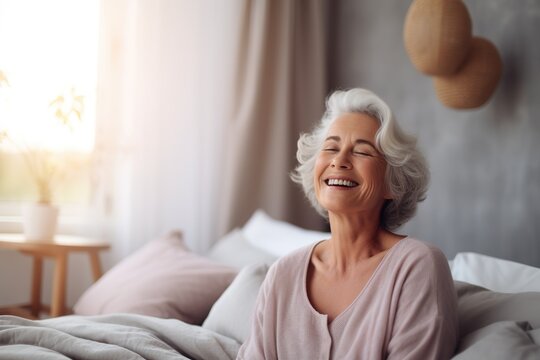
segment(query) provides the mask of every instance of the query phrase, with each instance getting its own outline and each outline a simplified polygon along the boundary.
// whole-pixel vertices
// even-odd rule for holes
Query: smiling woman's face
[[[378,121],[367,114],[351,113],[346,113],[337,118],[330,127],[316,160],[314,175],[315,191],[317,199],[321,206],[330,212],[338,213],[361,212],[368,212],[379,213],[385,200],[391,198],[385,185],[385,178],[386,162],[375,146],[375,136],[380,125]]]

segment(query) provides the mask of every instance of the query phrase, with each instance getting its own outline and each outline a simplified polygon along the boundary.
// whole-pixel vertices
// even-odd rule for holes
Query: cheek
[[[378,182],[374,181],[367,181],[363,183],[361,194],[362,198],[367,199],[380,198],[382,194],[382,188],[380,184]]]
[[[325,159],[321,156],[320,155],[315,159],[314,170],[314,180],[317,181],[320,177],[324,171],[325,167],[326,169],[325,163]]]
[[[315,161],[314,168],[313,176],[314,186],[316,194],[318,194],[320,189],[320,182],[322,174],[323,174],[326,167],[325,164],[325,160],[320,156],[318,156]]]
[[[318,159],[315,161],[314,168],[314,177],[317,177],[321,172],[321,165],[319,160]]]
[[[365,188],[369,193],[382,192],[386,192],[385,175],[385,170],[386,170],[385,166],[381,166],[380,164],[371,164],[365,167],[363,173],[365,174],[363,184]]]

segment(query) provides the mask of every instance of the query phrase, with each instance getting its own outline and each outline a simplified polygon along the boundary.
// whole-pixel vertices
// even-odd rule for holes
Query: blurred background
[[[438,245],[450,259],[458,252],[473,251],[540,267],[540,124],[539,120],[540,46],[535,36],[540,32],[540,2],[495,0],[486,3],[467,1],[475,35],[487,37],[497,46],[504,64],[503,77],[489,103],[475,110],[456,110],[445,107],[436,98],[431,79],[415,70],[403,46],[403,25],[410,1],[308,0],[229,0],[117,0],[113,1],[81,0],[0,0],[0,135],[11,139],[0,144],[0,232],[20,232],[21,205],[35,200],[37,192],[26,166],[25,154],[36,152],[64,168],[53,179],[53,200],[61,209],[59,232],[96,237],[111,242],[112,250],[104,256],[106,269],[152,239],[174,229],[181,229],[190,248],[202,254],[225,233],[243,225],[258,207],[272,216],[309,229],[325,230],[327,225],[309,206],[300,189],[289,180],[288,173],[294,168],[297,136],[311,129],[322,115],[325,97],[334,90],[360,86],[374,91],[389,104],[403,128],[416,135],[431,168],[432,176],[428,198],[420,205],[416,217],[398,231]],[[0,303],[18,302],[27,296],[32,261],[22,255],[0,250]],[[70,268],[80,266],[79,276],[69,278],[68,303],[72,304],[91,281],[90,269],[76,255],[68,261]],[[50,264],[46,264],[45,281],[50,283]],[[50,296],[45,285],[44,298]]]

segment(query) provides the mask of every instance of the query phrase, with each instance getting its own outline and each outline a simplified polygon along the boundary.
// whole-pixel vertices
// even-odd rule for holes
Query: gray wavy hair
[[[425,199],[429,181],[429,171],[424,157],[416,147],[416,138],[403,132],[397,123],[392,112],[386,103],[371,91],[365,89],[357,88],[344,91],[335,91],[326,101],[326,111],[319,123],[311,133],[301,134],[298,143],[297,159],[299,164],[291,174],[291,179],[295,182],[301,184],[306,196],[316,210],[327,219],[329,213],[317,202],[314,185],[314,170],[316,158],[322,147],[326,135],[332,123],[341,115],[347,113],[360,113],[370,115],[381,123],[376,135],[375,145],[387,162],[385,181],[393,197],[384,204],[381,216],[381,225],[388,230],[396,229],[414,216],[417,208],[417,203]]]

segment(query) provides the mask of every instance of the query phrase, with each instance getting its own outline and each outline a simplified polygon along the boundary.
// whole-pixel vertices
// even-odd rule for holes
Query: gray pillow
[[[536,329],[533,329],[528,331],[528,333],[531,338],[536,344],[540,344],[540,328]]]
[[[229,287],[225,291],[212,307],[208,316],[203,324],[203,327],[211,330],[236,340],[240,343],[244,342],[249,334],[252,320],[252,315],[259,290],[263,282],[269,267],[265,264],[255,264],[243,268]]]
[[[479,359],[502,360],[514,359],[533,360],[540,359],[540,346],[533,341],[529,333],[531,329],[530,324],[526,322],[521,322],[503,321],[490,324],[471,333],[461,339],[459,347],[458,354],[451,359],[456,360],[475,360]]]
[[[263,263],[267,264],[271,264],[276,260],[276,256],[268,253],[250,244],[239,229],[234,229],[217,242],[209,251],[207,257],[213,260],[229,266],[233,266],[240,269],[248,265]]]
[[[455,281],[455,286],[458,298],[458,309],[460,325],[460,337],[463,337],[472,332],[492,323],[503,321],[525,321],[530,323],[533,328],[540,328],[540,292],[530,292],[510,294],[506,293],[497,293],[481,287],[463,282]]]

